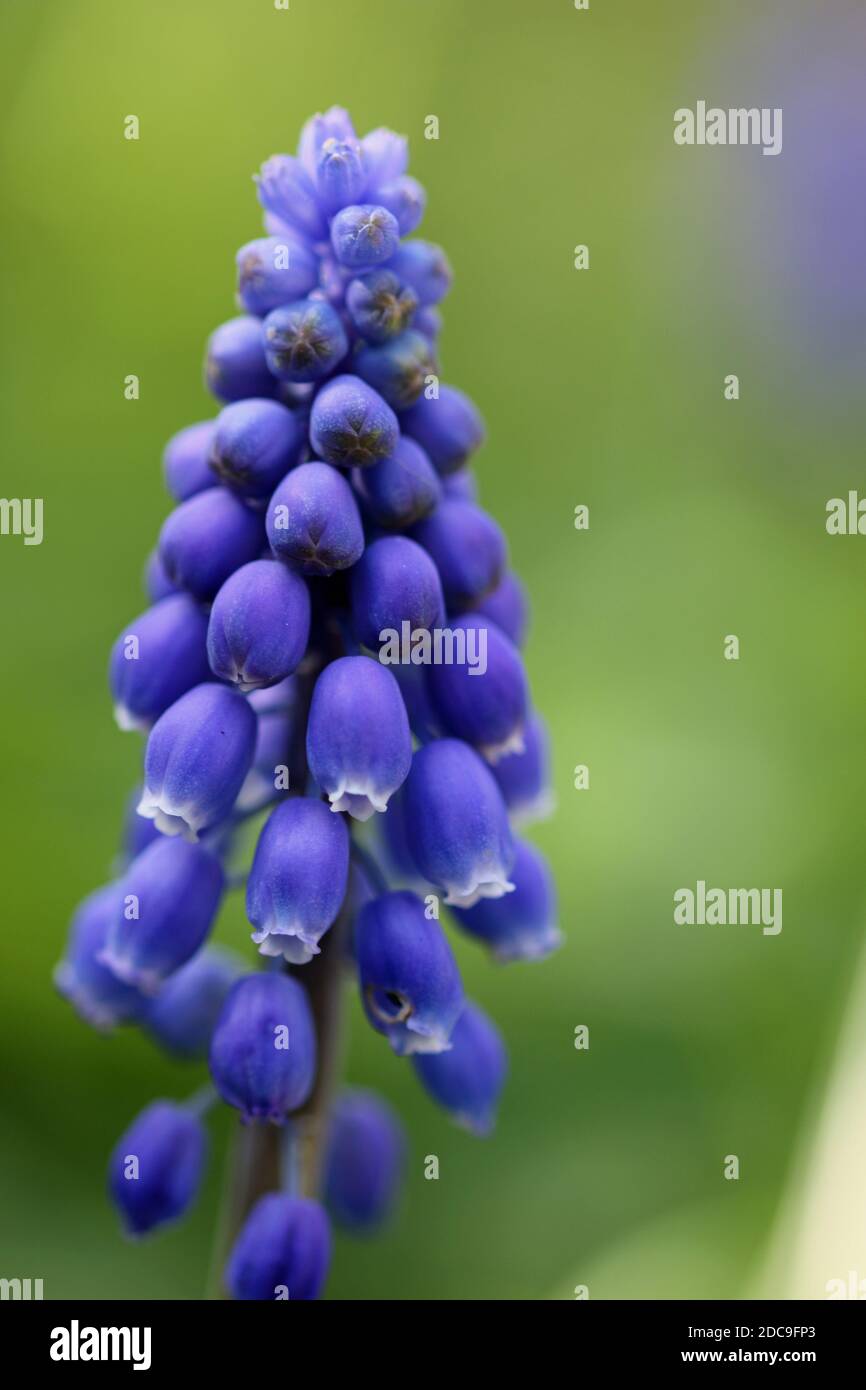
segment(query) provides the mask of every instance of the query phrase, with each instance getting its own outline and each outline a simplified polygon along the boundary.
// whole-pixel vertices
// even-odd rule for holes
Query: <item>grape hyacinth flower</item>
[[[148,1000],[142,1022],[149,1034],[170,1053],[182,1058],[205,1057],[216,1021],[230,987],[244,971],[244,962],[240,956],[221,947],[207,946],[166,980],[156,996]]]
[[[200,608],[187,594],[176,594],[163,599],[133,621],[119,636],[112,650],[109,673],[116,722],[122,730],[147,730],[164,711],[191,688],[208,679],[207,642],[207,620]]]
[[[326,300],[309,298],[275,308],[266,318],[263,328],[269,369],[279,379],[299,384],[316,382],[328,376],[343,359],[348,351],[348,340],[340,316]]]
[[[145,784],[138,814],[154,819],[164,835],[183,835],[194,840],[203,831],[218,825],[229,814],[251,765],[255,746],[256,720],[254,712],[238,693],[215,683],[204,683],[193,688],[171,706],[154,725],[148,740],[145,758]]]
[[[464,393],[450,386],[442,385],[436,398],[424,397],[406,414],[402,422],[403,429],[423,447],[439,472],[446,475],[460,469],[481,445],[485,436],[483,421],[474,405]]]
[[[225,487],[216,487],[197,494],[179,505],[167,518],[160,533],[159,557],[170,580],[201,602],[212,600],[225,580],[240,566],[256,558],[264,548],[265,538],[260,517]]]
[[[407,436],[401,436],[391,456],[368,468],[353,470],[353,485],[364,510],[373,521],[384,528],[405,529],[434,510],[442,494],[442,486],[432,465],[422,449]]]
[[[493,620],[518,649],[524,645],[529,618],[528,602],[522,585],[517,576],[510,572],[506,572],[496,587],[480,600],[477,606],[477,613]]]
[[[397,249],[400,233],[396,218],[386,208],[368,204],[345,207],[335,216],[331,226],[331,242],[334,253],[339,263],[353,270],[368,269],[377,266],[391,259]]]
[[[308,645],[310,624],[310,601],[307,586],[297,574],[271,560],[258,560],[238,569],[226,581],[215,597],[208,622],[206,646],[211,672],[244,692],[274,685],[293,673],[303,657]]]
[[[424,389],[435,377],[437,364],[435,354],[429,340],[417,330],[409,329],[384,344],[365,347],[357,352],[353,364],[356,374],[376,389],[386,402],[398,411],[405,411],[416,402]]]
[[[549,780],[549,752],[547,731],[538,713],[531,713],[524,727],[524,747],[522,752],[515,752],[499,760],[491,769],[503,795],[513,826],[519,828],[550,815],[554,806],[554,799]]]
[[[451,611],[459,613],[478,606],[480,601],[498,585],[506,565],[507,551],[505,539],[497,523],[475,504],[445,497],[433,512],[412,529],[412,536],[430,553],[438,568],[445,597]]]
[[[470,908],[455,908],[454,913],[459,925],[469,934],[486,943],[497,961],[541,959],[557,949],[562,938],[557,923],[556,896],[551,874],[543,857],[531,844],[517,840],[515,859],[511,875],[514,885],[514,892],[496,899],[483,899]]]
[[[129,1235],[141,1236],[183,1215],[193,1202],[201,1183],[207,1148],[206,1134],[201,1120],[195,1111],[169,1101],[155,1101],[142,1111],[118,1141],[109,1163],[109,1190]]]
[[[331,1254],[331,1237],[326,1215],[319,1204],[311,1200],[273,1192],[263,1196],[249,1214],[231,1252],[226,1273],[226,1284],[233,1298],[240,1300],[310,1301],[319,1297],[327,1277]]]
[[[484,665],[444,664],[430,666],[429,674],[431,694],[444,733],[464,740],[491,763],[496,763],[506,755],[524,751],[523,733],[528,709],[528,690],[523,665],[516,648],[494,623],[475,613],[451,620],[451,629],[475,637],[475,652],[484,652]]]
[[[205,382],[216,399],[229,403],[252,397],[259,397],[276,394],[277,383],[267,367],[260,320],[251,315],[233,318],[215,330],[208,341],[205,362]]]
[[[215,421],[205,421],[183,428],[169,440],[163,455],[163,466],[166,485],[169,491],[177,501],[184,501],[195,494],[215,485],[217,481],[210,467],[210,457],[216,426]]]
[[[219,859],[201,845],[163,836],[152,841],[129,866],[120,883],[118,897],[99,960],[120,979],[150,995],[156,992],[164,980],[194,955],[208,935],[221,900],[225,879]]]
[[[298,568],[302,574],[328,576],[335,571],[349,568],[360,558],[364,548],[364,531],[358,507],[349,485],[335,469],[316,460],[301,465],[288,474],[272,496],[267,515],[267,535],[274,557]]]
[[[405,1138],[397,1116],[378,1096],[366,1091],[350,1090],[338,1097],[333,1110],[325,1166],[324,1188],[325,1204],[334,1221],[354,1234],[366,1234],[381,1226],[391,1213],[399,1192],[405,1164]]]
[[[555,887],[545,860],[512,829],[549,806],[547,737],[529,702],[522,658],[528,607],[499,526],[479,505],[471,461],[486,437],[481,414],[464,392],[439,380],[440,305],[453,279],[443,248],[415,236],[427,197],[408,169],[408,141],[384,127],[359,136],[346,109],[334,107],[305,123],[296,152],[272,155],[255,178],[262,217],[236,255],[238,313],[210,333],[204,375],[220,414],[176,430],[163,451],[164,480],[173,503],[147,564],[145,586],[151,606],[121,633],[111,655],[110,682],[120,724],[145,734],[143,785],[124,822],[115,880],[80,903],[55,978],[58,991],[96,1029],[135,1023],[173,1058],[209,1068],[211,1083],[185,1104],[160,1100],[143,1109],[111,1155],[109,1186],[128,1231],[140,1235],[184,1214],[195,1197],[205,1161],[204,1109],[218,1099],[240,1114],[222,1282],[237,1300],[314,1299],[322,1292],[332,1257],[326,1202],[336,1222],[368,1233],[393,1210],[405,1160],[406,1142],[391,1110],[369,1092],[334,1093],[342,985],[357,987],[366,1020],[448,1114],[477,1134],[491,1129],[507,1066],[502,1038],[478,1006],[466,1002],[449,935],[456,927],[501,960],[540,959],[558,945]],[[236,889],[249,923],[234,939],[246,957],[210,942],[220,904]]]
[[[464,998],[460,975],[445,932],[435,919],[428,920],[423,902],[410,891],[390,892],[366,904],[358,918],[355,943],[363,1005],[371,1025],[388,1039],[394,1051],[400,1056],[421,1052],[442,1052],[449,1047],[451,1033],[463,1006]]]
[[[437,304],[445,297],[451,286],[453,275],[449,262],[441,247],[421,240],[404,242],[389,261],[389,268],[415,291],[420,304],[425,307]]]
[[[304,988],[290,976],[271,972],[245,976],[231,987],[218,1017],[210,1043],[209,1066],[215,1086],[226,1103],[238,1108],[246,1120],[267,1119],[279,1124],[309,1098],[316,1070],[316,1041],[312,1017]]]
[[[307,755],[310,771],[336,812],[347,811],[355,819],[366,820],[376,812],[386,812],[390,795],[402,784],[409,770],[412,754],[409,724],[400,689],[389,670],[364,656],[349,656],[334,661],[320,674],[313,692],[307,730]]]
[[[375,652],[390,633],[400,633],[405,622],[412,632],[427,631],[444,622],[445,605],[437,569],[429,554],[406,536],[387,536],[373,541],[350,572],[350,585],[353,627],[358,641]]]
[[[453,1032],[451,1049],[439,1054],[420,1054],[413,1057],[413,1063],[424,1088],[451,1115],[455,1122],[478,1136],[489,1135],[495,1123],[497,1103],[507,1073],[507,1054],[501,1036],[489,1018],[474,1004],[467,1003]]]
[[[345,292],[346,308],[358,335],[369,344],[379,345],[392,339],[411,326],[418,303],[417,295],[410,287],[402,283],[392,271],[387,268],[369,273],[351,281]]]
[[[349,836],[343,819],[332,815],[322,801],[299,796],[279,804],[271,814],[260,835],[247,884],[247,916],[254,929],[252,938],[263,955],[282,956],[293,964],[303,964],[319,952],[319,940],[336,919],[346,893],[349,864]]]
[[[287,407],[274,400],[254,398],[235,402],[225,407],[218,417],[211,452],[211,467],[219,479],[245,499],[267,499],[297,458],[303,443],[303,435],[295,416]]]
[[[318,268],[315,256],[302,238],[287,234],[256,239],[238,250],[236,261],[238,298],[248,314],[261,316],[293,299],[297,299],[316,287],[318,279]]]
[[[510,877],[515,852],[505,804],[491,772],[473,749],[457,739],[438,739],[417,751],[405,789],[408,843],[420,872],[432,883],[446,890],[446,904],[469,908],[482,898],[498,898],[514,890]]]
[[[399,427],[395,413],[376,391],[356,376],[343,374],[327,382],[315,399],[311,412],[310,441],[322,459],[336,465],[366,467],[392,455],[399,439]]]
[[[146,1000],[137,988],[119,978],[102,960],[109,927],[116,915],[122,897],[117,884],[109,884],[91,893],[78,907],[71,924],[66,955],[55,969],[54,980],[58,992],[71,1003],[80,1016],[96,1029],[103,1030],[140,1018],[146,1007]]]

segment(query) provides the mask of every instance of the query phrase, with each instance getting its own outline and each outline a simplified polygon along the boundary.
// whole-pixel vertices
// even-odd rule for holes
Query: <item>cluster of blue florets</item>
[[[216,330],[207,344],[206,381],[223,406],[216,418],[183,429],[165,448],[165,477],[175,501],[146,571],[151,606],[121,633],[110,656],[110,684],[119,725],[146,733],[143,782],[128,813],[120,874],[80,904],[56,979],[63,994],[97,1028],[136,1022],[176,1056],[207,1057],[214,1091],[248,1122],[282,1122],[305,1107],[314,1089],[320,1045],[303,975],[338,921],[349,926],[349,956],[368,1020],[399,1056],[410,1056],[423,1087],[459,1122],[479,1134],[491,1129],[506,1068],[505,1046],[490,1018],[466,998],[438,905],[502,961],[542,957],[558,944],[554,894],[547,866],[513,826],[543,812],[547,799],[546,736],[530,703],[521,655],[527,608],[499,527],[478,505],[469,459],[485,437],[481,417],[467,396],[438,379],[439,304],[452,275],[441,248],[410,236],[422,219],[425,192],[406,172],[407,141],[384,128],[358,139],[346,112],[335,108],[306,123],[296,156],[273,156],[256,179],[267,232],[237,253],[237,296],[243,313]],[[348,1091],[331,1111],[321,1204],[288,1188],[260,1199],[239,1233],[226,1270],[227,1289],[238,1298],[316,1297],[327,1277],[329,1218],[366,1228],[386,1214],[398,1187],[404,1146],[399,1126],[382,1100]],[[140,1235],[183,1213],[198,1191],[206,1149],[201,1095],[184,1104],[157,1100],[136,1118],[111,1157],[109,1186],[129,1231]],[[224,896],[236,883],[238,846],[257,816],[260,828],[246,882],[246,910],[263,969],[207,942]],[[384,654],[395,633],[410,639],[400,658]]]

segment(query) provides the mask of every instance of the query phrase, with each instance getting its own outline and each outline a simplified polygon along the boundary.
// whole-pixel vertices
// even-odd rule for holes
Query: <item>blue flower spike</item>
[[[531,704],[522,655],[529,607],[500,526],[477,502],[486,426],[474,401],[440,376],[441,307],[454,276],[443,248],[418,236],[427,193],[409,171],[407,138],[383,127],[360,134],[344,107],[334,106],[305,122],[295,153],[272,154],[253,178],[260,213],[235,255],[235,315],[209,334],[203,371],[215,415],[174,429],[161,461],[171,508],[144,570],[149,607],[120,631],[110,656],[109,682],[118,725],[144,734],[143,775],[124,816],[113,880],[79,903],[54,980],[59,994],[96,1030],[136,1024],[170,1061],[209,1066],[210,1083],[185,1104],[160,1099],[145,1107],[117,1143],[109,1167],[109,1191],[128,1233],[140,1237],[180,1218],[193,1206],[206,1162],[205,1108],[221,1101],[252,1131],[242,1137],[243,1180],[223,1276],[226,1294],[241,1301],[314,1300],[324,1293],[332,1256],[329,1218],[354,1235],[371,1235],[396,1214],[408,1146],[396,1114],[373,1093],[330,1086],[340,985],[352,981],[367,1021],[452,1119],[479,1135],[492,1129],[507,1067],[504,1043],[492,1021],[465,997],[451,933],[477,941],[494,961],[543,960],[560,942],[555,884],[548,863],[514,830],[551,809],[546,728]]]

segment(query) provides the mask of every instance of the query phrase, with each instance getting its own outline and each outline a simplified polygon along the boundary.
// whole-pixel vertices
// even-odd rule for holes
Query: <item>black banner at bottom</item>
[[[552,1340],[562,1333],[570,1342],[564,1349],[573,1362],[576,1350],[585,1368],[663,1370],[714,1365],[810,1366],[824,1373],[861,1363],[866,1322],[863,1303],[786,1301],[745,1303],[590,1301],[560,1305],[526,1304],[510,1337],[502,1322],[503,1304],[451,1304],[454,1318],[467,1309],[466,1349],[481,1345],[486,1366],[514,1352],[516,1343],[529,1352],[534,1329],[542,1331],[545,1362],[557,1352]],[[301,1329],[352,1326],[352,1303],[305,1305],[244,1303],[0,1301],[0,1318],[6,1363],[53,1376],[98,1374],[101,1369],[159,1375],[179,1369],[225,1374],[273,1371],[284,1374],[312,1347],[283,1340]],[[438,1345],[445,1370],[453,1369],[454,1349],[440,1322],[433,1331],[426,1305],[401,1302],[399,1317],[387,1317],[387,1327],[363,1304],[364,1336],[353,1345],[366,1348],[368,1375],[370,1346],[383,1339],[391,1365],[415,1365],[420,1354],[428,1377],[435,1365]],[[491,1336],[479,1341],[487,1315],[491,1317]]]

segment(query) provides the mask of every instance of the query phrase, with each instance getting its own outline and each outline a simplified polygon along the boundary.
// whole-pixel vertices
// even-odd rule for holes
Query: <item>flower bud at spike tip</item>
[[[410,176],[402,176],[392,181],[379,186],[371,194],[372,200],[377,204],[386,208],[397,220],[400,237],[406,236],[415,231],[423,218],[426,202],[426,194],[421,184]]]
[[[453,274],[449,261],[441,247],[421,240],[407,242],[400,246],[389,262],[389,268],[404,282],[414,289],[422,306],[436,305],[447,294],[452,284]]]
[[[118,726],[123,730],[146,729],[176,700],[188,690],[210,677],[207,659],[207,620],[200,608],[187,594],[177,594],[164,599],[129,624],[115,641],[110,660],[110,682]]]
[[[337,260],[343,265],[353,270],[367,270],[389,261],[397,250],[399,243],[399,228],[396,218],[386,208],[368,204],[345,207],[335,216],[331,225],[331,244]],[[419,300],[425,302],[419,293]]]
[[[405,174],[408,164],[408,140],[387,128],[378,128],[363,137],[361,144],[370,187],[374,187],[391,182]]]
[[[263,329],[267,362],[272,373],[282,380],[300,384],[315,382],[331,374],[346,355],[348,348],[348,340],[339,314],[324,299],[303,299],[274,309],[265,320]]]
[[[256,734],[256,715],[239,693],[213,682],[194,687],[162,715],[150,733],[145,756],[145,786],[138,813],[155,820],[162,833],[195,839],[203,831],[219,824],[229,813],[252,763]]]
[[[319,205],[312,181],[298,160],[291,155],[275,155],[264,163],[256,179],[259,201],[266,210],[308,238],[319,240],[327,236],[327,224]]]
[[[397,1116],[378,1096],[361,1090],[350,1090],[337,1097],[332,1113],[325,1167],[324,1191],[326,1205],[334,1220],[351,1232],[362,1234],[373,1230],[384,1222],[391,1213],[403,1176],[406,1154],[405,1138]]]
[[[375,344],[384,343],[400,334],[411,325],[418,303],[417,295],[411,288],[406,286],[388,269],[382,269],[351,281],[346,290],[346,307],[358,334],[368,342]]]
[[[315,177],[319,164],[322,149],[326,141],[356,142],[357,138],[350,116],[344,108],[333,105],[325,114],[318,113],[307,121],[302,128],[297,151],[299,161],[308,174]]]
[[[379,393],[386,402],[396,410],[405,410],[418,400],[430,376],[435,375],[437,367],[435,355],[428,339],[419,332],[410,329],[383,344],[363,347],[356,353],[353,363],[356,373]]]
[[[422,901],[411,892],[390,892],[364,905],[356,923],[356,954],[363,1006],[369,1022],[379,1032],[386,1036],[397,1055],[444,1051],[465,1001],[459,972],[443,928],[434,918],[428,921]]]
[[[281,956],[293,964],[303,964],[319,953],[319,940],[335,920],[345,897],[349,864],[349,835],[343,818],[332,815],[322,801],[295,796],[276,807],[261,831],[247,885],[247,916],[255,929],[251,935],[264,955]]]
[[[203,846],[162,835],[145,848],[129,866],[120,881],[118,897],[99,960],[119,978],[149,994],[155,994],[164,980],[193,956],[208,935],[221,900],[224,882],[220,861]]]
[[[475,1004],[467,1003],[453,1032],[451,1050],[436,1056],[418,1056],[412,1059],[415,1069],[424,1087],[433,1099],[450,1113],[455,1122],[480,1137],[489,1134],[494,1127],[498,1100],[507,1073],[507,1054],[500,1034],[493,1024]]]
[[[234,1299],[268,1301],[307,1301],[317,1299],[325,1284],[331,1257],[331,1239],[327,1218],[322,1207],[312,1200],[273,1192],[261,1197],[248,1216],[232,1249],[225,1276],[227,1288]]]
[[[328,137],[319,148],[316,172],[316,181],[321,205],[327,214],[331,215],[351,204],[356,204],[363,195],[366,181],[360,144],[353,138],[342,140],[335,137]]]
[[[514,890],[510,877],[515,851],[505,806],[494,777],[482,759],[465,743],[452,739],[439,739],[416,751],[405,789],[407,838],[418,869],[431,883],[447,891],[446,904],[468,907],[483,898],[496,898]]]
[[[310,601],[307,585],[298,575],[272,560],[256,560],[234,572],[218,592],[211,609],[207,633],[207,653],[213,674],[234,684],[243,692],[273,685],[291,674],[302,659],[308,643],[310,624]]]
[[[257,239],[240,248],[236,256],[238,297],[244,309],[252,315],[265,315],[280,305],[303,296],[316,287],[318,280],[318,265],[315,257],[309,248],[297,237],[287,234]]]
[[[393,453],[399,437],[399,429],[395,413],[376,391],[355,375],[341,375],[328,382],[318,393],[312,407],[309,437],[315,450],[325,461],[342,466],[368,466],[388,457]]]
[[[246,976],[232,986],[221,1011],[210,1043],[209,1066],[215,1086],[225,1102],[239,1109],[244,1120],[267,1119],[280,1123],[309,1098],[316,1070],[316,1045],[313,1021],[305,991],[296,979],[284,974],[270,971]]]
[[[355,819],[366,820],[375,812],[386,812],[389,797],[404,781],[412,760],[410,731],[405,706],[396,681],[388,669],[368,657],[355,656],[336,659],[321,673],[314,688],[307,730],[307,758],[313,777],[331,801],[333,812],[348,811]]]
[[[351,566],[358,560],[364,550],[364,534],[358,507],[349,484],[332,466],[317,461],[303,464],[291,471],[274,493],[269,504],[266,523],[268,539],[273,553],[278,559],[294,566],[304,574],[326,576]]]
[[[197,1195],[203,1172],[207,1147],[206,1135],[201,1120],[191,1111],[170,1101],[155,1101],[141,1112],[116,1145],[109,1164],[109,1189],[129,1235],[140,1236],[184,1214]]]

